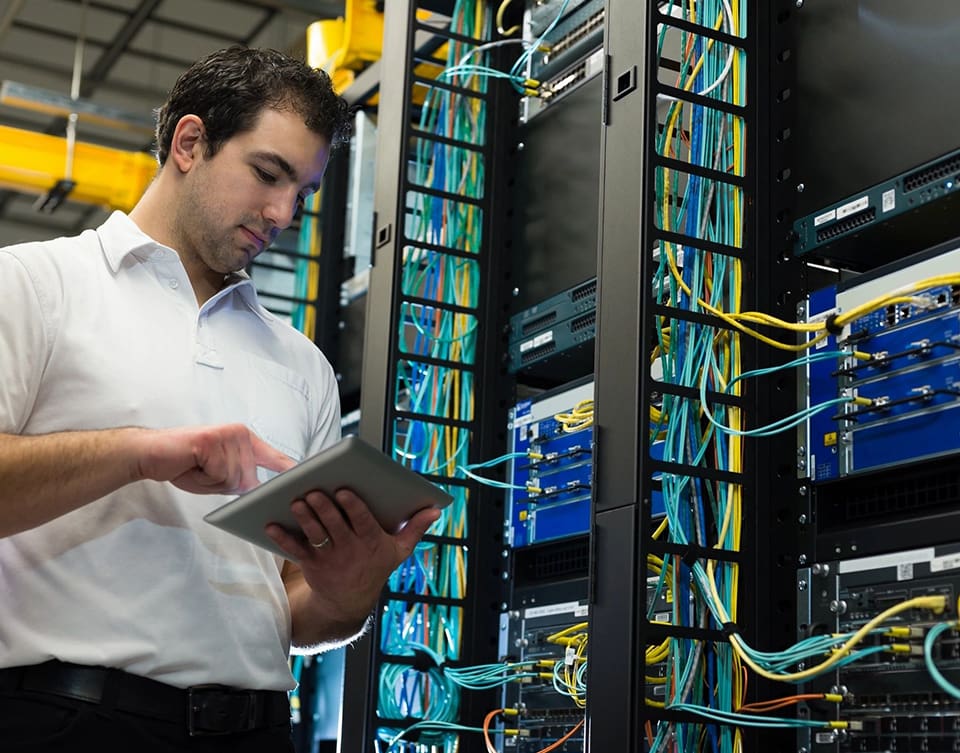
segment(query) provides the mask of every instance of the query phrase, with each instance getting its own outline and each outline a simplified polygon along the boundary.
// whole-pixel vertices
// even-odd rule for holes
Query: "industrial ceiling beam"
[[[160,5],[163,0],[143,0],[117,33],[109,47],[105,50],[95,62],[80,87],[80,98],[90,97],[98,86],[103,82],[133,39],[146,23],[155,9]]]
[[[41,35],[72,42],[76,40],[76,33],[51,27],[19,20],[15,20],[13,24],[15,28]],[[193,60],[185,60],[153,51],[128,48],[124,53],[141,59],[164,64],[177,68],[185,68],[191,64]],[[112,43],[87,37],[84,41],[85,46],[100,49],[107,48]]]
[[[295,11],[312,15],[318,20],[326,18],[336,18],[344,14],[345,0],[241,0],[244,5],[271,8],[278,11]]]
[[[99,82],[98,88],[126,96],[156,103],[148,106],[152,108],[164,100],[167,95],[167,90],[153,89],[143,85],[110,80]],[[70,68],[42,61],[38,58],[30,58],[5,52],[0,48],[0,64],[8,64],[26,68],[70,81],[72,73]]]
[[[0,18],[0,42],[11,27],[16,17],[19,13],[25,3],[25,0],[11,0],[2,18]]]
[[[204,36],[216,39],[225,44],[236,43],[240,41],[237,37],[209,27],[191,24],[167,16],[155,15],[151,18],[152,22],[162,26],[200,36]],[[86,3],[92,9],[116,15],[128,16],[129,12],[117,6],[95,0],[68,0],[76,4]]]

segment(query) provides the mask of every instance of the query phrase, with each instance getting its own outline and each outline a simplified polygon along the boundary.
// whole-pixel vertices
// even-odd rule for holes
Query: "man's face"
[[[176,212],[175,231],[179,237],[179,252],[219,274],[227,274],[244,268],[290,224],[299,203],[318,188],[329,156],[329,143],[324,137],[309,130],[300,116],[290,112],[265,109],[253,130],[237,134],[223,144],[219,152],[210,159],[201,157],[184,177],[183,190]]]

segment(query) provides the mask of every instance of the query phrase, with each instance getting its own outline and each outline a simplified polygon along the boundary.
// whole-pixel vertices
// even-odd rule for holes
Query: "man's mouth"
[[[266,247],[268,242],[264,237],[251,230],[245,226],[241,226],[241,228],[244,232],[257,246],[261,250]]]

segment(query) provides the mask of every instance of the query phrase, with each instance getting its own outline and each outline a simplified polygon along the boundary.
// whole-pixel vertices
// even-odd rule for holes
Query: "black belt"
[[[194,686],[184,689],[115,669],[50,661],[42,664],[0,669],[0,692],[16,690],[49,694],[93,704],[111,704],[113,708],[138,715],[185,725],[190,735],[216,735],[243,732],[290,722],[290,703],[285,691],[243,690],[217,685]]]

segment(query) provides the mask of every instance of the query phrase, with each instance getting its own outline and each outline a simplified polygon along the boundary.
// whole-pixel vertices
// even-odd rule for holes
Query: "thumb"
[[[439,509],[431,507],[419,511],[411,517],[407,523],[396,535],[398,544],[407,555],[412,552],[422,537],[432,524],[441,517],[441,513]]]

